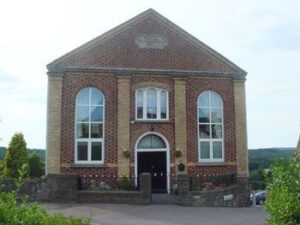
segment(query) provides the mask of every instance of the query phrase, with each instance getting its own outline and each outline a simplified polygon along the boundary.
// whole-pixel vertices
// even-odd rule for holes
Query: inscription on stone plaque
[[[153,49],[164,49],[168,44],[167,39],[161,36],[157,35],[140,35],[135,38],[135,42],[140,48]]]

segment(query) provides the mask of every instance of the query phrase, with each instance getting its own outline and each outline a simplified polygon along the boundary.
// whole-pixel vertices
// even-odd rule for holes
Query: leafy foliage
[[[49,215],[46,210],[42,208],[36,203],[30,204],[27,203],[24,197],[20,204],[17,201],[17,196],[16,192],[0,192],[0,224],[11,225],[71,225],[90,225],[90,219],[79,219],[72,217],[66,217],[60,214]]]
[[[267,179],[268,189],[268,197],[265,206],[269,217],[267,221],[267,225],[299,225],[300,223],[300,154],[296,155],[290,159],[287,165],[285,164],[283,160],[276,162],[272,167],[272,176]]]
[[[249,159],[249,169],[250,175],[249,180],[251,184],[252,189],[255,190],[264,190],[266,186],[265,179],[265,174],[266,170],[270,170],[271,164],[280,158],[284,161],[282,162],[286,164],[288,163],[289,158],[295,150],[295,148],[269,148],[267,149],[253,149],[248,151]]]
[[[3,175],[8,177],[17,178],[19,174],[19,171],[24,164],[28,166],[28,158],[26,144],[24,137],[22,133],[16,133],[12,138],[3,161]],[[28,169],[27,172],[26,177],[28,174]]]
[[[91,219],[80,219],[72,217],[67,217],[61,214],[56,214],[52,215],[48,214],[46,210],[42,208],[36,203],[29,204],[24,196],[20,202],[20,198],[18,195],[18,191],[22,184],[22,177],[23,179],[27,169],[25,163],[19,170],[18,179],[15,179],[14,187],[16,188],[15,190],[8,192],[4,190],[5,184],[5,179],[3,180],[1,179],[3,183],[0,182],[0,224],[11,225],[91,225]]]
[[[45,159],[45,149],[32,149],[28,148],[27,150],[30,155],[31,153],[35,152],[39,155],[43,162]],[[0,159],[3,159],[5,157],[6,149],[5,147],[0,147]]]
[[[35,152],[34,152],[30,154],[28,163],[29,169],[29,174],[31,178],[38,178],[44,175],[44,164],[41,159],[39,155]]]

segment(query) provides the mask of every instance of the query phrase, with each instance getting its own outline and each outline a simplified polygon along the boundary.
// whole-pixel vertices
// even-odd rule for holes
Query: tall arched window
[[[168,107],[168,93],[165,89],[155,88],[150,87],[148,88],[144,88],[136,90],[136,119],[139,120],[167,120],[169,116]]]
[[[223,105],[221,97],[217,93],[213,91],[208,90],[200,94],[198,98],[197,109],[198,107],[198,127],[199,157],[199,161],[223,161],[224,159],[223,123]]]
[[[104,139],[104,98],[103,94],[99,90],[95,88],[89,87],[90,88],[85,88],[79,91],[76,98],[76,144],[75,159],[75,163],[103,163]]]

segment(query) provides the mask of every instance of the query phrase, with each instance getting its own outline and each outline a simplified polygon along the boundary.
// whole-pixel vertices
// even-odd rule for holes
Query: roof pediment
[[[246,72],[218,53],[197,39],[192,36],[164,17],[152,9],[150,9],[85,44],[47,65],[49,72],[60,71],[92,69],[95,70],[99,69],[103,70],[107,69],[114,70],[132,70],[163,71],[185,71],[222,74],[229,74],[244,77]]]

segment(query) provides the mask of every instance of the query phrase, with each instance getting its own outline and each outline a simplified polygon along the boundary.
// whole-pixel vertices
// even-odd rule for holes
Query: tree
[[[44,165],[39,155],[35,152],[33,152],[29,157],[29,174],[31,178],[38,178],[44,175]]]
[[[265,205],[267,213],[269,214],[267,222],[268,225],[299,225],[300,223],[300,158],[300,152],[290,159],[288,164],[285,164],[284,161],[280,161],[272,166],[272,176],[268,177],[267,181],[268,189],[268,197]]]
[[[12,138],[7,149],[5,156],[3,160],[3,175],[8,177],[17,178],[19,177],[19,171],[22,170],[22,166],[25,167],[22,165],[28,165],[28,157],[26,145],[23,134],[21,133],[16,133]],[[24,176],[28,176],[28,170],[26,175]]]

